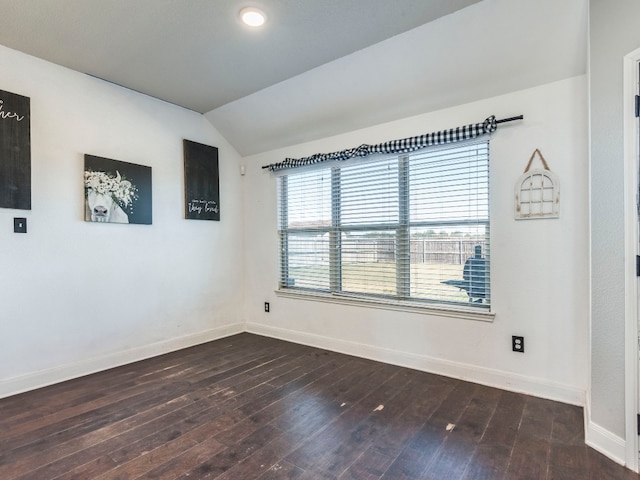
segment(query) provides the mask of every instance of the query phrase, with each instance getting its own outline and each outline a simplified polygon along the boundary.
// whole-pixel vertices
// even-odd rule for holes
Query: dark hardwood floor
[[[149,478],[242,480],[307,479],[371,480],[378,479],[491,479],[635,479],[639,477],[584,445],[583,413],[581,408],[430,374],[248,334],[243,334],[5,399],[0,400],[0,480],[28,480],[75,479],[88,480]]]

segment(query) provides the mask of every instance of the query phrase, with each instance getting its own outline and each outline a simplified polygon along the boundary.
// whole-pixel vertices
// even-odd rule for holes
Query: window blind
[[[485,140],[428,149],[417,152],[347,163],[332,162],[310,170],[292,170],[278,178],[278,230],[280,242],[280,288],[306,290],[346,295],[368,296],[490,308],[489,143]]]

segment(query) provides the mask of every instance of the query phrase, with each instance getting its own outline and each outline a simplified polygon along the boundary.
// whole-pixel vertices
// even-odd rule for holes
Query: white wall
[[[584,404],[587,376],[588,314],[588,209],[586,77],[581,76],[514,93],[253,156],[247,158],[247,181],[245,193],[246,285],[247,294],[245,315],[250,331],[423,369],[578,404]],[[364,143],[374,143],[484,120],[491,113],[500,118],[524,113],[524,121],[499,126],[491,141],[492,289],[492,309],[497,314],[493,323],[278,297],[274,292],[277,286],[276,190],[274,177],[260,166],[290,157],[299,157],[318,152],[328,152]],[[540,149],[561,182],[560,219],[514,221],[514,187],[535,147]],[[526,354],[511,353],[511,338],[513,334],[525,336]],[[271,301],[271,313],[263,313],[263,301]]]
[[[624,184],[624,128],[623,101],[633,102],[633,98],[623,99],[623,57],[640,47],[640,33],[637,28],[637,20],[640,16],[640,3],[633,0],[618,0],[614,7],[607,0],[590,0],[590,100],[590,161],[591,177],[590,186],[591,202],[591,359],[590,418],[591,428],[597,432],[602,428],[605,439],[609,433],[611,449],[620,444],[614,456],[624,459],[624,441],[632,438],[637,432],[625,432],[625,331]]]
[[[32,211],[0,209],[0,396],[123,363],[242,330],[241,306],[242,302],[242,184],[238,169],[239,156],[201,115],[16,52],[0,46],[0,89],[31,97],[32,187]],[[151,166],[153,187],[153,225],[94,224],[84,221],[83,178],[83,157],[85,153]],[[219,147],[220,166],[221,222],[184,220],[182,138]],[[13,234],[13,220],[15,216],[28,218],[28,234]]]

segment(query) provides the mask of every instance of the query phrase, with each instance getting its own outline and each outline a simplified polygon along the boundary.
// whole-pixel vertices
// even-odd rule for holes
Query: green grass
[[[468,297],[466,293],[458,288],[441,284],[442,281],[455,279],[462,280],[463,265],[437,264],[413,264],[411,268],[411,287],[410,292],[412,297],[428,299],[434,299],[455,302],[468,302]],[[343,265],[342,280],[342,291],[347,292],[394,296],[396,292],[396,268],[395,263],[372,263],[356,263]],[[329,289],[329,266],[323,266],[291,268],[290,276],[295,279],[295,287]]]

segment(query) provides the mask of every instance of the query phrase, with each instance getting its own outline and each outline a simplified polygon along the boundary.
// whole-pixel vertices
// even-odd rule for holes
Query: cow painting
[[[87,222],[117,224],[133,224],[152,225],[152,167],[98,156],[84,154],[84,217]]]
[[[137,187],[120,175],[119,171],[112,173],[87,170],[85,174],[85,220],[93,222],[110,223],[129,223],[129,217],[127,212],[133,208],[134,203],[138,198]]]

